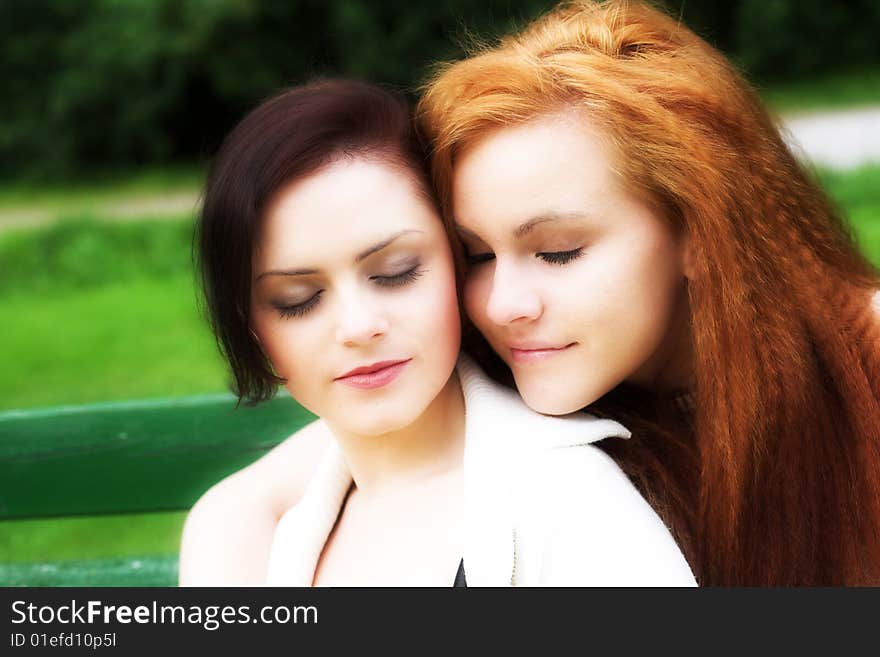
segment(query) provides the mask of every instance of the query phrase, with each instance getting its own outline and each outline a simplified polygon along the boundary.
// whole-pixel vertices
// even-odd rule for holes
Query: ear
[[[685,234],[681,240],[681,255],[682,271],[685,278],[689,280],[695,280],[697,277],[697,269],[695,251],[694,247],[689,235]]]

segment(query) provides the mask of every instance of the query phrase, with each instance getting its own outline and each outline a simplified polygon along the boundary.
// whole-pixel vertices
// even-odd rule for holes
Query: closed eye
[[[473,254],[467,253],[466,258],[467,264],[471,266],[475,266],[489,261],[495,258],[494,254],[490,252]]]
[[[290,305],[282,305],[276,306],[282,319],[301,317],[305,315],[317,305],[323,290],[319,290],[310,298],[306,301],[298,304]]]
[[[389,276],[371,276],[370,280],[374,281],[377,285],[384,287],[395,287],[405,285],[414,281],[422,275],[423,271],[419,269],[419,264],[402,273]]]
[[[583,253],[583,246],[575,249],[567,251],[551,252],[540,252],[535,255],[549,264],[564,265],[580,257]]]

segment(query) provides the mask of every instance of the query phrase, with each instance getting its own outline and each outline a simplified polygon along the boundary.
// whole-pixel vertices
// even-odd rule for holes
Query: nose
[[[365,346],[385,335],[389,329],[389,322],[381,310],[380,306],[367,298],[363,291],[344,295],[340,300],[340,314],[336,334],[337,341],[346,346]]]
[[[490,292],[487,301],[486,313],[489,319],[497,325],[506,325],[520,321],[533,321],[541,316],[543,309],[541,298],[525,274],[515,263],[505,262],[496,259]]]

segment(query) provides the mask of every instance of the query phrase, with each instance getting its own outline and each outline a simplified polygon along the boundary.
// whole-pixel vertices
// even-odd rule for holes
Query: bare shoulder
[[[325,450],[333,439],[332,434],[323,420],[318,419],[303,427],[249,466],[231,476],[239,477],[250,486],[262,491],[262,496],[270,501],[273,511],[279,516],[300,499],[313,475]],[[241,482],[235,482],[235,486],[240,486]]]
[[[323,421],[317,420],[295,433],[252,464],[226,477],[203,494],[188,514],[184,527],[180,554],[179,581],[182,586],[260,585],[264,581],[270,548],[278,518],[300,499],[332,436]]]

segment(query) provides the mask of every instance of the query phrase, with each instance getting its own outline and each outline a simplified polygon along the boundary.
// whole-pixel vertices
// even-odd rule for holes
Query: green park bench
[[[235,407],[235,400],[229,393],[166,399],[107,403],[0,412],[0,520],[136,513],[189,509],[210,486],[232,472],[253,461],[314,417],[284,394],[255,407]],[[146,554],[135,557],[28,563],[0,563],[0,586],[175,586],[177,579],[177,557]]]

